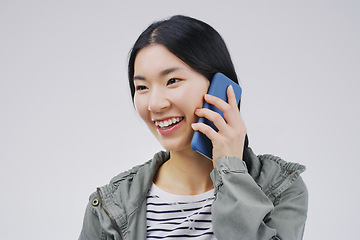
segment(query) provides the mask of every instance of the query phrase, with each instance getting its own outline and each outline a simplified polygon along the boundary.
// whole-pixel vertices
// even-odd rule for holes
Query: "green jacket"
[[[294,163],[288,163],[277,157],[270,155],[263,155],[257,156],[247,147],[248,152],[251,157],[252,165],[250,173],[244,162],[238,158],[232,157],[224,157],[218,160],[215,169],[210,173],[215,189],[215,199],[212,206],[212,218],[214,234],[218,240],[230,240],[234,239],[255,240],[281,239],[288,240],[302,239],[307,214],[308,196],[307,188],[299,175],[305,170],[304,166]],[[79,240],[107,239],[124,240],[139,240],[146,239],[146,198],[154,176],[158,169],[170,156],[169,152],[159,152],[149,161],[128,171],[124,172],[113,178],[108,185],[98,188],[96,192],[91,195],[85,214],[83,226]]]

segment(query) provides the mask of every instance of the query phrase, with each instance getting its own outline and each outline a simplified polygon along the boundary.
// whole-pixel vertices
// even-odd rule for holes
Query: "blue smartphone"
[[[208,94],[215,96],[227,102],[228,102],[227,95],[227,89],[231,84],[235,93],[236,98],[238,105],[240,100],[242,91],[241,87],[236,83],[221,73],[216,73],[213,78],[209,87]],[[205,156],[211,160],[212,160],[212,150],[213,148],[211,140],[205,135],[199,131],[195,131],[191,143],[191,148]],[[224,118],[222,111],[216,107],[204,101],[203,108],[207,108],[216,112],[217,112]],[[207,118],[200,117],[198,122],[206,124],[210,126],[216,131],[219,131],[215,126],[211,120],[210,122]]]

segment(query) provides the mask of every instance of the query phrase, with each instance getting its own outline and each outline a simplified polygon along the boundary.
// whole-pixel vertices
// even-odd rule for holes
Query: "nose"
[[[169,100],[165,94],[165,93],[159,90],[156,90],[152,91],[148,106],[148,110],[154,112],[160,112],[165,109],[171,105]]]

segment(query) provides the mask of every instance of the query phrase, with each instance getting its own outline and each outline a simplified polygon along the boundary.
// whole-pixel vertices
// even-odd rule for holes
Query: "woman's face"
[[[136,57],[134,65],[134,80],[135,90],[134,101],[136,109],[151,131],[162,145],[167,151],[180,151],[190,149],[191,140],[193,133],[191,123],[197,122],[198,119],[194,113],[196,108],[201,108],[203,104],[203,98],[207,91],[210,83],[205,77],[194,70],[160,44],[148,46],[140,50]]]

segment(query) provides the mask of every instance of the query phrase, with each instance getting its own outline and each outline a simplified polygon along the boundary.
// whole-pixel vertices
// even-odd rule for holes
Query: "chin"
[[[174,143],[176,142],[172,143],[162,143],[160,142],[163,147],[168,151],[173,152],[177,152],[184,151],[190,149],[191,149],[191,145],[190,141],[189,143],[179,143],[181,142]]]
[[[183,132],[183,134],[177,135],[171,137],[164,135],[159,134],[159,132],[155,129],[152,131],[155,136],[160,144],[168,151],[174,152],[178,152],[187,150],[191,149],[191,143],[192,137],[194,133],[195,132],[191,131],[188,132],[185,130],[187,133]]]

